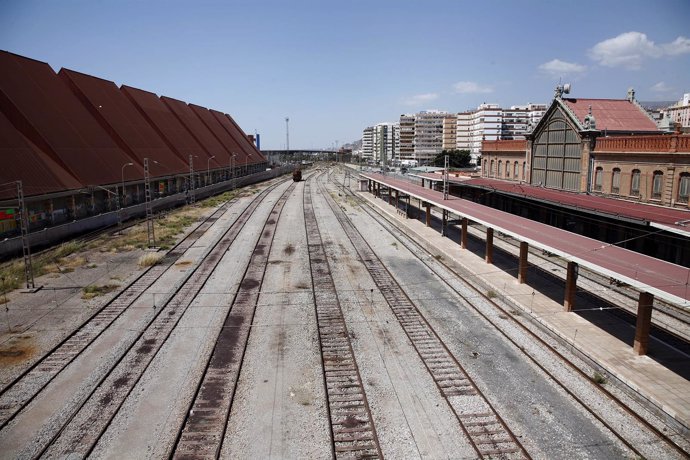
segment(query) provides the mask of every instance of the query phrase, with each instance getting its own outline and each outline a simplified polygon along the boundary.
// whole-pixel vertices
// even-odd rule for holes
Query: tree
[[[445,155],[449,155],[449,168],[465,168],[470,166],[471,155],[469,150],[465,149],[462,150],[453,149],[449,150],[444,150],[434,158],[433,165],[439,167],[444,167],[444,159]]]

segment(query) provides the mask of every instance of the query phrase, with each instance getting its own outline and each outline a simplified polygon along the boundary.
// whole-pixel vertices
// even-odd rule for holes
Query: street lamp
[[[121,169],[122,187],[122,194],[123,198],[122,202],[122,206],[126,206],[126,196],[124,182],[124,169],[128,166],[132,166],[135,164],[131,162],[128,162],[123,165]]]
[[[245,157],[245,175],[249,174],[248,173],[248,160],[251,155],[252,155],[250,151]]]
[[[230,157],[230,169],[232,184],[232,189],[236,188],[235,183],[235,159],[237,154],[233,152]]]
[[[210,181],[210,161],[215,158],[215,155],[212,156],[207,159],[207,185],[209,185]]]

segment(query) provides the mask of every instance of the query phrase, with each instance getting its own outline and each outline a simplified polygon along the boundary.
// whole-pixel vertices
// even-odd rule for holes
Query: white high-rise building
[[[363,130],[362,145],[361,151],[362,157],[363,162],[372,162],[374,157],[374,127],[367,127]]]
[[[690,127],[690,93],[685,93],[682,99],[672,106],[667,108],[665,111],[666,116],[676,123],[680,124],[680,126],[685,128]]]
[[[381,123],[368,127],[363,130],[362,145],[362,160],[377,164],[392,164],[399,159],[400,141],[400,125],[397,123],[387,123]]]
[[[502,109],[496,104],[482,104],[475,110],[457,113],[456,138],[456,149],[463,150],[470,150],[473,164],[475,163],[480,153],[482,140],[517,139],[524,139],[524,134],[530,125],[534,126],[539,121],[546,111],[546,106],[541,104],[530,104],[522,106],[513,106],[509,109]]]
[[[524,135],[530,126],[535,126],[545,113],[547,108],[544,104],[529,104],[520,106],[513,106],[503,111],[503,122],[501,132],[501,140],[521,140],[525,138]]]
[[[399,123],[379,123],[374,128],[374,160],[377,164],[384,165],[390,165],[399,160],[400,136],[400,127]]]

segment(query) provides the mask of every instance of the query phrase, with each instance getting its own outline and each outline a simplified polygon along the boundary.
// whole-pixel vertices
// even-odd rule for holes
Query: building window
[[[492,159],[491,161],[490,172],[489,176],[492,177],[494,177],[494,160]]]
[[[483,163],[483,174],[484,176],[488,176],[488,172],[487,168],[488,164],[488,160],[485,159]]]
[[[597,191],[601,191],[602,189],[603,175],[603,168],[601,167],[597,167],[595,171],[595,177],[594,190]]]
[[[690,173],[685,172],[680,174],[678,193],[678,202],[683,203],[688,203],[690,192]]]
[[[611,193],[614,194],[619,194],[620,192],[620,178],[621,172],[620,168],[615,168],[613,169],[612,178]]]
[[[510,177],[510,162],[508,161],[506,161],[505,168],[505,177],[508,178]]]
[[[655,199],[660,199],[662,191],[663,173],[660,171],[654,171],[653,175],[653,179],[652,198]]]
[[[523,162],[522,169],[522,179],[523,181],[526,180],[526,162]]]
[[[514,162],[513,175],[514,179],[518,179],[518,175],[519,169],[518,162],[516,161]]]
[[[640,170],[636,169],[635,168],[632,172],[631,177],[631,184],[630,195],[633,196],[639,196],[640,194],[640,177],[641,175]]]
[[[501,177],[502,167],[502,160],[499,160],[498,162],[498,166],[497,177],[499,178]]]

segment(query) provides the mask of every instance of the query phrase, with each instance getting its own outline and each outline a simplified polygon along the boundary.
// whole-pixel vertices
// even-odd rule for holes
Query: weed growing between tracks
[[[119,288],[120,286],[116,284],[108,284],[99,286],[93,285],[87,286],[82,289],[83,294],[82,294],[81,298],[85,300],[91,299],[98,296],[106,294],[115,290]]]

